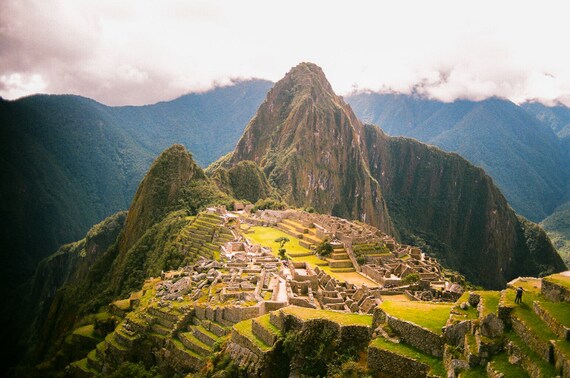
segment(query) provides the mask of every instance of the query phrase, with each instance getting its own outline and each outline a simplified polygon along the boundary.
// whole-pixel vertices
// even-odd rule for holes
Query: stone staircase
[[[323,242],[323,240],[317,237],[315,228],[310,228],[303,225],[302,224],[290,219],[284,219],[276,225],[277,228],[289,235],[299,239],[299,245],[309,250],[306,255],[297,255],[296,257],[308,256],[312,254],[310,251]]]
[[[333,246],[333,251],[330,256],[330,257],[326,259],[332,272],[342,273],[340,272],[352,272],[356,271],[355,267],[343,245],[339,244]]]

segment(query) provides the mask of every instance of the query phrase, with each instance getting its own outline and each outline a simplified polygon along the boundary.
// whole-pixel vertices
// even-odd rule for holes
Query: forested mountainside
[[[249,80],[206,92],[186,95],[174,100],[153,105],[134,107],[109,107],[83,97],[37,95],[14,101],[0,100],[0,131],[4,146],[0,152],[1,164],[1,227],[0,242],[3,247],[2,288],[9,292],[31,276],[38,261],[56,250],[60,245],[81,238],[93,224],[116,212],[127,208],[139,183],[155,157],[174,143],[182,143],[192,151],[198,163],[204,166],[231,150],[243,129],[263,99],[271,83],[263,80]]]
[[[507,100],[495,98],[477,102],[462,100],[446,103],[412,95],[368,93],[359,93],[347,97],[347,101],[354,109],[359,118],[366,122],[378,125],[388,134],[394,136],[408,136],[439,147],[446,151],[458,153],[475,165],[483,168],[489,174],[516,211],[531,220],[538,222],[552,213],[556,207],[562,204],[567,193],[570,170],[568,163],[568,146],[559,138],[566,124],[568,109],[564,107],[555,108],[546,114],[528,113],[534,108],[544,109],[543,105],[518,106]],[[553,128],[545,127],[545,122]]]

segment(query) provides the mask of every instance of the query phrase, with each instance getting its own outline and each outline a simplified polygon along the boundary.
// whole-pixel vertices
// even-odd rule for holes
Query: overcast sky
[[[259,1],[133,1],[101,0],[94,1],[16,0],[0,0],[0,96],[11,99],[35,93],[71,93],[90,97],[109,105],[144,104],[171,99],[189,92],[206,90],[215,85],[224,85],[236,78],[261,78],[277,81],[293,66],[302,61],[310,61],[322,67],[336,92],[343,95],[353,90],[393,91],[407,93],[415,91],[430,97],[451,101],[457,98],[481,99],[491,96],[505,97],[517,102],[535,98],[545,102],[559,99],[570,106],[570,7],[567,1],[407,1],[317,1],[313,0]]]

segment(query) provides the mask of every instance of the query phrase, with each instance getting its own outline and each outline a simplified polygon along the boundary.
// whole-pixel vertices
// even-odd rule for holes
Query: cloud
[[[149,103],[172,98],[191,91],[203,91],[218,83],[230,83],[229,78],[257,77],[277,81],[293,66],[302,61],[311,61],[321,66],[337,92],[345,93],[355,89],[388,90],[407,93],[413,92],[448,101],[458,98],[480,99],[491,96],[501,96],[517,101],[534,98],[551,101],[568,98],[570,91],[570,53],[565,47],[566,5],[562,0],[547,3],[479,1],[471,3],[447,0],[432,2],[406,0],[397,2],[360,1],[350,6],[344,2],[291,0],[279,2],[256,0],[234,1],[144,1],[0,0],[0,95],[8,99],[36,92],[81,94],[112,105]]]

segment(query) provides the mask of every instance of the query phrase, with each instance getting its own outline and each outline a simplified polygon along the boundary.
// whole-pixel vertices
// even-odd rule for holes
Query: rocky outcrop
[[[518,218],[492,180],[483,170],[472,165],[458,155],[448,153],[407,138],[390,138],[375,126],[366,125],[365,132],[371,173],[380,183],[392,218],[404,241],[413,244],[420,244],[433,253],[445,264],[465,274],[469,280],[493,288],[503,287],[508,280],[519,275],[537,275],[548,266],[556,270],[564,270],[564,265],[548,239],[529,231],[533,227],[531,223]]]
[[[350,219],[360,219],[376,226],[387,233],[393,234],[394,230],[378,183],[369,173],[366,153],[363,149],[363,126],[346,103],[334,93],[322,70],[312,63],[302,63],[292,69],[272,89],[254,117],[247,126],[233,153],[217,164],[227,167],[232,167],[245,160],[253,161],[263,170],[269,181],[281,194],[288,203],[301,207],[314,207],[318,212],[328,213]]]

